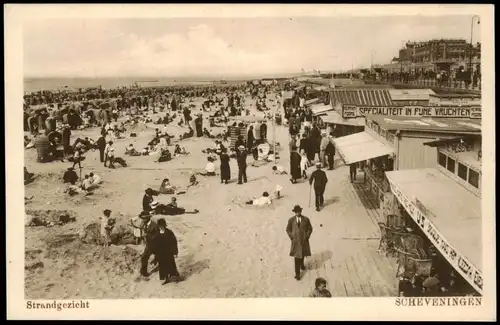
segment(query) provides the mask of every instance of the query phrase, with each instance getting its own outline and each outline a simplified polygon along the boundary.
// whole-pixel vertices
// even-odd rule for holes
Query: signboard
[[[464,107],[454,106],[450,107],[430,106],[394,106],[390,107],[376,106],[365,106],[343,105],[342,112],[342,116],[345,118],[363,117],[368,114],[378,115],[393,116],[436,117],[465,118],[481,118],[481,107]]]
[[[481,99],[479,98],[469,98],[465,97],[451,98],[442,98],[431,96],[429,99],[429,104],[432,105],[441,106],[439,105],[446,106],[470,106],[481,105]]]
[[[432,243],[446,259],[457,272],[476,290],[482,294],[483,283],[482,276],[482,272],[478,269],[464,256],[453,248],[440,233],[438,230],[429,219],[429,215],[423,210],[427,210],[423,206],[419,201],[415,202],[412,201],[407,198],[393,181],[389,179],[391,190],[402,205]]]

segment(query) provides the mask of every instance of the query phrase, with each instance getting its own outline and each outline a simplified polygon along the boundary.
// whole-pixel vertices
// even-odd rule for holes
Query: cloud
[[[160,36],[154,37],[141,36],[134,33],[123,33],[109,37],[77,37],[78,43],[74,42],[75,34],[71,38],[65,33],[67,40],[60,39],[54,42],[54,47],[58,44],[69,42],[73,46],[63,51],[51,51],[52,41],[47,44],[40,44],[34,60],[25,60],[25,74],[58,76],[67,75],[90,76],[138,75],[150,76],[154,75],[173,76],[179,76],[187,74],[214,74],[218,75],[264,73],[276,68],[280,58],[280,53],[252,52],[237,48],[216,34],[214,30],[206,25],[200,24],[189,28],[188,33],[166,33]],[[44,55],[39,56],[41,48]],[[56,39],[61,37],[54,35]]]
[[[95,76],[166,76],[177,77],[191,75],[211,75],[215,77],[299,72],[303,68],[307,70],[345,70],[353,67],[368,67],[373,56],[374,64],[387,62],[397,55],[400,48],[406,40],[424,40],[434,38],[468,38],[470,34],[470,17],[418,17],[320,19],[322,18],[304,18],[291,20],[258,18],[248,19],[216,19],[138,20],[134,19],[116,20],[83,19],[79,20],[46,20],[26,26],[24,38],[24,67],[26,76],[64,76],[68,77]],[[475,27],[474,40],[480,40],[480,28]]]
[[[161,73],[169,75],[217,73],[217,74],[252,73],[258,70],[263,71],[269,67],[269,60],[273,60],[273,55],[269,53],[250,52],[236,48],[222,38],[216,35],[215,31],[206,25],[198,25],[190,28],[186,35],[169,33],[156,38],[148,39],[142,39],[133,33],[127,36],[124,49],[120,52],[122,67],[126,66],[127,70],[131,72],[139,71],[143,74]]]

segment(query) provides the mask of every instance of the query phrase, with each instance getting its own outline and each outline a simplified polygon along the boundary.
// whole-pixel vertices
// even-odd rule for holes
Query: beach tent
[[[37,151],[37,161],[40,162],[46,162],[48,157],[49,151],[49,139],[47,136],[43,135],[39,135],[35,140],[35,147]]]

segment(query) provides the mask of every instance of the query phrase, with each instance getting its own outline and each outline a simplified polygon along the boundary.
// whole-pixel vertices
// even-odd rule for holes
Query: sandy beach
[[[191,154],[161,163],[155,162],[155,156],[130,157],[122,155],[129,143],[140,149],[153,137],[156,124],[132,126],[126,133],[137,132],[139,137],[115,140],[117,155],[127,159],[128,167],[109,170],[99,162],[98,151],[86,153],[82,174],[93,172],[102,177],[104,182],[91,196],[68,197],[64,192],[61,177],[67,163],[55,162],[43,164],[36,163],[36,150],[28,149],[25,153],[25,164],[29,171],[40,176],[35,182],[26,186],[26,197],[34,196],[26,206],[26,210],[71,210],[76,214],[76,222],[54,227],[26,227],[26,271],[25,296],[31,298],[61,299],[68,298],[135,298],[158,297],[192,298],[197,297],[294,297],[307,296],[314,287],[314,279],[332,272],[331,287],[333,296],[394,295],[393,262],[377,254],[378,238],[375,216],[369,214],[347,179],[347,167],[343,166],[327,173],[330,180],[326,193],[326,208],[320,212],[315,211],[308,198],[309,184],[305,179],[292,186],[287,175],[273,175],[271,163],[258,167],[248,166],[248,184],[236,185],[237,169],[236,161],[231,159],[231,183],[221,185],[219,176],[211,177],[198,176],[199,186],[188,190],[186,194],[176,195],[179,205],[189,210],[200,209],[199,215],[163,216],[179,241],[178,269],[185,280],[162,287],[156,272],[152,274],[149,281],[139,280],[139,264],[143,246],[132,245],[105,247],[81,243],[76,236],[86,224],[99,221],[103,208],[111,209],[117,218],[117,224],[127,226],[129,219],[140,212],[142,195],[147,187],[158,189],[163,178],[169,178],[173,186],[186,187],[191,171],[203,171],[207,159],[201,150],[213,147],[213,139],[193,137],[179,142]],[[288,256],[290,243],[285,231],[287,220],[293,215],[292,208],[296,203],[303,206],[305,215],[311,218],[314,230],[311,239],[313,255],[305,261],[307,270],[301,283],[293,279],[293,259]],[[374,274],[363,272],[358,284],[348,289],[341,282],[353,274],[346,269],[352,253],[373,260],[373,254],[381,266]],[[261,195],[263,191],[271,192],[278,184],[283,186],[283,198],[276,200],[268,207],[245,206],[245,201]],[[288,169],[288,130],[284,125],[276,128],[276,140],[281,143],[279,163]],[[99,128],[74,131],[73,137],[98,137]],[[174,123],[168,124],[168,132],[176,136],[187,130]],[[160,195],[155,199],[164,204],[170,201],[170,195]],[[360,283],[370,283],[377,289],[362,291]],[[358,243],[351,245],[345,250],[345,242],[351,238]],[[197,101],[193,114],[200,108],[201,102]],[[355,264],[362,263],[357,258]]]

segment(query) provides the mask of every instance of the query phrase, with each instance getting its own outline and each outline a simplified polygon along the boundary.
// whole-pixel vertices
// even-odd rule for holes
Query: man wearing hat
[[[246,161],[247,157],[247,153],[244,145],[239,145],[238,150],[239,154],[237,155],[238,171],[238,184],[242,184],[242,181],[246,183],[247,181],[247,177],[246,173],[247,163]]]
[[[151,205],[154,201],[153,196],[156,194],[154,190],[150,188],[147,188],[143,197],[142,205],[143,207],[143,211],[150,211],[154,209],[151,206]]]
[[[309,219],[301,214],[302,209],[299,205],[295,205],[292,211],[296,214],[288,220],[286,231],[291,241],[290,256],[294,257],[295,275],[295,280],[300,280],[300,271],[305,270],[304,259],[307,256],[311,256],[311,251],[309,241],[309,239],[312,233],[313,229]]]
[[[199,113],[195,119],[194,121],[197,137],[202,137],[203,135],[203,118],[201,113]]]
[[[142,228],[142,232],[144,239],[146,245],[143,253],[141,257],[141,261],[140,274],[145,277],[149,276],[147,269],[148,263],[150,256],[154,254],[154,243],[158,235],[159,231],[157,224],[151,219],[151,215],[150,211],[142,211],[139,217],[143,220]]]
[[[315,203],[316,207],[316,211],[320,211],[320,207],[324,205],[324,193],[328,180],[326,174],[322,169],[322,164],[323,163],[319,162],[315,164],[317,168],[314,172],[313,171],[309,180],[311,187],[314,181]]]

